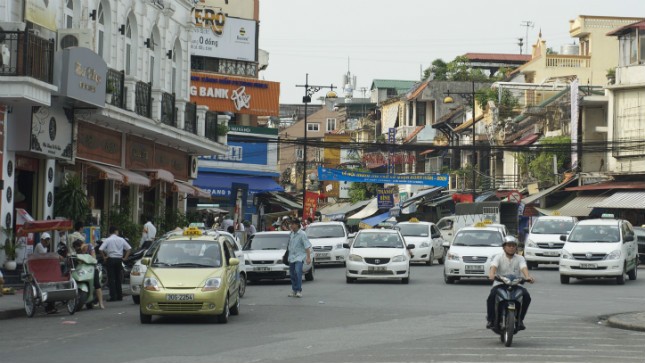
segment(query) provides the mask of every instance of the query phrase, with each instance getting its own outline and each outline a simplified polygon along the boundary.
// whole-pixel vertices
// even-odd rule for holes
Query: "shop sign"
[[[77,157],[88,160],[97,161],[113,165],[120,165],[122,157],[122,141],[121,134],[117,132],[99,127],[83,122],[79,122],[77,134]]]
[[[364,154],[361,161],[369,167],[375,167],[388,164],[393,165],[412,164],[416,164],[416,157],[414,153],[402,152],[393,153],[389,155],[383,152],[373,152]]]
[[[172,173],[176,179],[183,180],[188,180],[188,171],[189,161],[188,163],[189,156],[185,153],[178,150],[165,147],[159,145],[155,145],[154,168],[166,170]]]
[[[195,24],[202,23],[210,27],[210,22],[214,22],[218,13],[226,14],[226,16],[250,19],[256,19],[255,10],[255,0],[194,0],[194,7],[192,11]]]
[[[316,210],[317,211],[319,194],[314,192],[307,191],[305,194],[305,199],[303,215],[303,220],[310,218],[314,219]]]
[[[105,103],[107,72],[107,64],[100,56],[89,49],[82,47],[71,47],[57,53],[55,63],[56,72],[54,72],[55,83],[59,88],[59,94],[62,96],[81,101],[81,102],[99,107],[104,107]]]
[[[49,157],[67,160],[71,160],[73,156],[72,139],[73,110],[56,105],[51,107],[34,107],[32,112],[31,135],[29,146],[29,151]]]
[[[268,160],[269,152],[268,148],[269,144],[265,142],[254,142],[250,140],[233,140],[229,139],[227,145],[228,149],[226,154],[222,155],[199,156],[200,160],[226,161],[228,162],[249,164],[258,165],[268,165]]]
[[[381,209],[386,209],[393,208],[394,206],[394,201],[393,196],[394,192],[393,189],[389,188],[377,188],[377,198],[378,208]]]
[[[279,116],[279,83],[239,77],[221,76],[210,74],[193,72],[191,77],[190,98],[191,102],[206,106],[211,110],[263,116]]]
[[[332,169],[328,168],[318,167],[318,175],[320,181],[328,180],[339,181],[365,182],[383,184],[396,184],[419,185],[427,185],[441,187],[447,187],[449,178],[448,174],[382,174],[349,170]]]
[[[57,29],[56,23],[57,15],[57,10],[60,6],[60,0],[26,0],[24,3],[24,17],[25,21],[29,21],[44,27],[55,32]],[[7,8],[4,9],[8,11]]]
[[[153,143],[144,139],[131,136],[126,137],[126,169],[142,169],[149,168],[153,165],[154,145]]]
[[[249,20],[233,18],[229,18],[220,22],[214,21],[209,28],[206,23],[201,26],[196,26],[191,33],[191,41],[190,45],[191,55],[215,58],[237,60],[252,62],[257,61],[256,49],[257,29],[257,24],[254,20]]]

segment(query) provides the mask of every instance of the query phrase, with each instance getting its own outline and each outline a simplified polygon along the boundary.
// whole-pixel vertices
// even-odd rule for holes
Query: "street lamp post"
[[[472,92],[451,92],[448,90],[444,99],[444,103],[449,104],[454,102],[453,97],[452,99],[451,94],[455,94],[460,96],[466,99],[471,103],[472,111],[472,166],[472,177],[473,189],[472,187],[473,203],[476,198],[476,179],[475,158],[476,150],[475,139],[476,141],[475,127],[476,117],[475,119],[476,101],[476,97],[475,82],[471,80],[472,88]]]
[[[311,101],[311,96],[323,88],[329,88],[330,90],[327,95],[327,98],[336,98],[336,93],[332,90],[336,87],[332,85],[328,86],[324,86],[310,85],[308,82],[308,74],[306,74],[306,81],[304,85],[296,85],[296,87],[303,87],[305,90],[305,95],[303,96],[304,110],[304,133],[302,163],[303,167],[302,174],[302,203],[303,217],[305,212],[306,190],[306,183],[307,177],[306,173],[307,167],[307,136],[308,126],[307,122],[308,112],[308,105]]]

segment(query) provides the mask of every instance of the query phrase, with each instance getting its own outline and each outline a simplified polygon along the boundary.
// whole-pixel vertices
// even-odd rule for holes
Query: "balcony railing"
[[[124,82],[125,76],[123,71],[119,71],[109,68],[107,74],[106,93],[112,93],[112,98],[110,104],[117,107],[124,109],[125,107],[125,95]]]
[[[184,130],[193,134],[197,134],[197,105],[194,103],[187,103],[185,109],[185,115]]]
[[[28,31],[2,31],[0,34],[0,39],[3,39],[0,66],[0,76],[27,76],[51,84],[53,83],[53,74],[54,54],[55,44],[53,40],[47,40],[39,37]]]
[[[564,55],[546,55],[546,67],[567,68],[589,68],[591,65],[591,56]]]
[[[175,96],[173,92],[173,94],[164,92],[162,93],[161,106],[161,122],[164,124],[176,127],[177,123],[176,117]]]
[[[136,83],[135,93],[135,112],[139,115],[146,117],[151,118],[152,104],[151,102],[152,100],[151,92],[152,88],[150,83],[140,81]]]
[[[218,133],[218,125],[217,112],[207,111],[205,119],[205,137],[212,141],[217,141]]]

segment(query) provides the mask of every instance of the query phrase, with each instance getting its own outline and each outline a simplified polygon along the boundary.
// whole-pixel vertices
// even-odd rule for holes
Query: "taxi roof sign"
[[[492,224],[493,224],[493,220],[490,219],[486,219],[481,222],[485,225]]]
[[[190,228],[186,228],[183,233],[184,236],[202,236],[202,232],[199,228],[195,227],[188,227]]]
[[[487,226],[486,223],[482,222],[478,222],[474,224],[474,227],[485,227]]]

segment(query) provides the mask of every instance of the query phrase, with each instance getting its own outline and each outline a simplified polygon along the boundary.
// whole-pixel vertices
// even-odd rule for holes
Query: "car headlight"
[[[245,259],[245,260],[244,264],[247,265],[251,265],[251,263],[249,259]]]
[[[153,277],[149,277],[144,279],[143,284],[143,288],[144,290],[153,291],[160,291],[162,286],[161,285],[157,279]]]
[[[616,260],[620,258],[621,254],[621,250],[614,250],[606,256],[606,260]]]
[[[537,244],[533,241],[531,239],[527,239],[526,247],[530,247],[534,248],[537,247]]]
[[[561,259],[565,259],[569,260],[573,259],[573,257],[569,251],[562,249],[561,252]]]
[[[391,262],[402,262],[406,260],[406,257],[403,255],[397,255],[399,256],[394,256],[391,260]]]
[[[428,242],[423,242],[418,246],[421,248],[428,248],[430,246]]]
[[[450,251],[447,255],[447,259],[450,260],[456,261],[460,261],[460,257],[459,255],[455,253],[450,253]]]
[[[341,243],[339,243],[335,245],[335,249],[341,249],[343,248],[343,244]]]
[[[214,291],[219,289],[221,285],[221,278],[210,278],[205,281],[204,288],[203,286],[202,291]]]
[[[140,276],[142,272],[141,269],[141,265],[134,265],[131,271],[131,276]]]
[[[350,254],[348,259],[351,261],[359,262],[363,262],[363,258],[361,256],[353,254]]]

